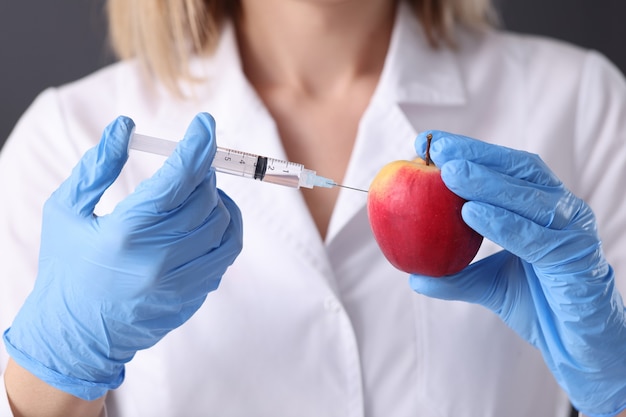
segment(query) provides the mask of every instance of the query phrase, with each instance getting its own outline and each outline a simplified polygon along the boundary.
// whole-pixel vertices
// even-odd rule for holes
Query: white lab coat
[[[364,193],[341,190],[325,242],[321,240],[299,191],[220,174],[218,184],[241,208],[244,220],[244,251],[196,315],[149,350],[139,352],[127,367],[126,382],[107,397],[108,416],[389,417],[566,416],[569,404],[537,352],[484,308],[466,303],[439,301],[413,293],[406,276],[386,263],[369,232]],[[402,5],[380,83],[362,119],[344,184],[365,189],[379,168],[390,160],[414,157],[413,139],[420,129],[443,129],[540,154],[573,191],[588,201],[596,212],[607,256],[615,268],[622,291],[626,290],[626,207],[623,182],[626,177],[626,88],[621,74],[599,54],[541,39],[491,32],[478,36],[461,31],[459,50],[430,50],[414,17]],[[218,145],[280,158],[286,157],[272,119],[242,74],[232,28],[227,28],[215,56],[194,62],[193,70],[211,81],[195,86],[193,100],[172,99],[163,89],[151,91],[136,64],[127,62],[113,65],[77,82],[44,92],[21,119],[7,143],[0,160],[0,234],[2,241],[0,269],[0,324],[6,329],[36,277],[41,206],[86,149],[96,144],[104,127],[120,113],[133,117],[140,133],[179,139],[196,112],[207,111],[216,117]],[[162,165],[162,157],[132,152],[126,169],[98,207],[101,213],[107,212],[140,181]],[[486,241],[478,256],[482,257],[498,249]],[[0,370],[8,358],[2,348]]]

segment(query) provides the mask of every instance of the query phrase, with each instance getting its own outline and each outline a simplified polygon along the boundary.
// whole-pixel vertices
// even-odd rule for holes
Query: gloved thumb
[[[136,209],[143,207],[146,213],[164,213],[175,209],[184,203],[198,186],[205,180],[210,180],[214,172],[211,167],[217,148],[215,136],[215,120],[209,113],[199,113],[191,122],[182,141],[178,143],[174,153],[168,157],[163,166],[151,177],[141,183],[133,194],[119,204],[116,210],[123,211],[132,207]],[[214,206],[218,201],[217,189],[213,187],[213,201],[209,204]]]
[[[417,275],[410,275],[410,286],[416,292],[433,298],[463,301],[482,305],[496,311],[501,308],[509,284],[508,277],[501,276],[500,271],[505,270],[508,262],[516,262],[516,258],[506,251],[501,251],[492,256],[471,264],[459,273],[439,278]]]
[[[105,128],[99,144],[85,153],[70,175],[53,194],[55,198],[67,205],[77,213],[84,217],[91,216],[96,205],[104,193],[119,175],[128,157],[128,143],[135,124],[130,118],[121,115]]]

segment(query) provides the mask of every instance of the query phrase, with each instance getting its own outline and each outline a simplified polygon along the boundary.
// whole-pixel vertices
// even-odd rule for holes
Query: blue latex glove
[[[239,253],[242,245],[242,225],[239,210],[229,198],[216,188],[214,171],[210,167],[216,150],[214,120],[209,114],[200,114],[191,123],[184,139],[156,174],[139,185],[135,192],[119,203],[111,214],[100,217],[93,215],[94,207],[104,192],[115,180],[126,161],[128,140],[134,125],[131,119],[121,117],[108,126],[99,145],[85,154],[71,175],[49,199],[44,206],[38,276],[34,288],[4,337],[8,352],[17,363],[50,385],[86,400],[96,399],[123,383],[124,364],[131,360],[137,351],[152,346],[170,331],[184,323],[201,305],[209,292],[216,289],[223,274]]]
[[[410,276],[410,284],[415,291],[436,298],[467,301],[485,306],[493,311],[522,337],[540,350],[548,366],[575,406],[588,416],[613,416],[626,408],[626,322],[623,301],[614,286],[614,272],[603,256],[593,213],[584,202],[572,194],[536,155],[484,143],[468,138],[437,131],[421,133],[416,140],[416,151],[424,156],[427,133],[432,133],[431,159],[441,168],[443,181],[455,193],[468,200],[462,210],[463,218],[469,226],[505,249],[468,267],[458,274],[438,279],[421,276]]]

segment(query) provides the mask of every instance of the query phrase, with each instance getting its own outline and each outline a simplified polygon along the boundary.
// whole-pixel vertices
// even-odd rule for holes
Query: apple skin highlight
[[[373,180],[368,193],[367,209],[371,228],[375,238],[383,254],[394,267],[405,272],[437,277],[453,274],[462,270],[473,260],[484,238],[468,226],[462,219],[461,210],[465,200],[450,191],[441,178],[440,170],[432,163],[428,165],[423,159],[418,158],[412,161],[395,161],[384,166]]]

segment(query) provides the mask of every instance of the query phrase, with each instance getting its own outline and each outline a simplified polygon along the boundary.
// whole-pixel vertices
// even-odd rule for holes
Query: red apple
[[[392,265],[405,272],[438,277],[458,272],[467,266],[475,256],[482,242],[482,237],[465,223],[461,216],[461,208],[466,201],[450,191],[445,185],[441,177],[439,169],[431,162],[418,158],[412,161],[394,161],[383,167],[374,179],[369,189],[367,205],[369,220],[374,236],[383,254]]]

